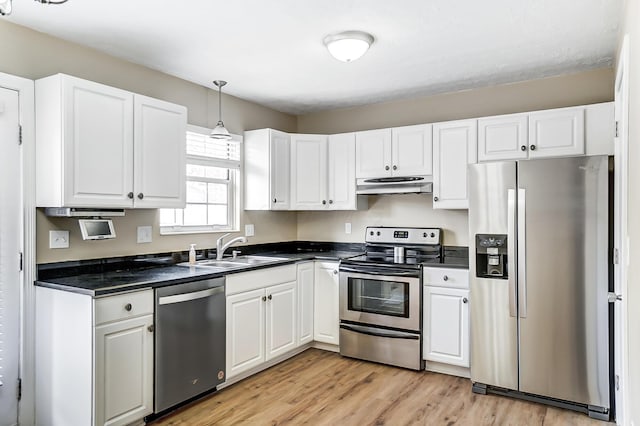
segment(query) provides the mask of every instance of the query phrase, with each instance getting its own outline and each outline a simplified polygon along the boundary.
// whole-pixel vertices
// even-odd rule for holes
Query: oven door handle
[[[363,268],[354,268],[346,266],[340,266],[339,271],[342,272],[347,272],[365,274],[371,275],[390,276],[400,276],[419,277],[419,272],[415,271],[406,271],[390,270],[386,270]]]
[[[350,324],[340,324],[340,328],[358,333],[365,334],[373,336],[382,337],[393,338],[406,339],[419,340],[420,336],[417,334],[405,332],[375,328],[369,327]]]

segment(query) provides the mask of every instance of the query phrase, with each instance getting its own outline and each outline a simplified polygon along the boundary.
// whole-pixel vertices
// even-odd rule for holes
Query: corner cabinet
[[[244,206],[245,210],[290,210],[290,134],[272,129],[261,129],[245,132],[243,141],[244,153],[245,202]]]
[[[44,207],[89,207],[140,208],[185,207],[185,163],[187,108],[67,75],[57,74],[36,81],[36,205]]]
[[[433,124],[433,155],[434,159],[433,170],[433,209],[468,209],[467,165],[477,163],[477,120],[471,119],[439,123]]]
[[[314,289],[314,340],[318,342],[326,343],[334,345],[339,345],[339,285],[338,262],[315,262]]]
[[[140,421],[153,411],[153,317],[154,304],[153,289],[93,299],[89,296],[36,286],[36,425],[126,425]]]
[[[355,161],[355,133],[346,133],[327,136],[323,135],[317,135],[295,134],[291,135],[291,210],[354,210],[367,207],[366,197],[356,196]]]

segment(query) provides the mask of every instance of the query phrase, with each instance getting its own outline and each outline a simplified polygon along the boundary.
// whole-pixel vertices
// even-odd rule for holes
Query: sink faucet
[[[228,233],[217,239],[216,244],[216,260],[222,260],[223,256],[225,250],[233,244],[241,242],[242,243],[246,243],[247,241],[246,237],[242,236],[237,237],[223,244],[223,240],[232,233]]]

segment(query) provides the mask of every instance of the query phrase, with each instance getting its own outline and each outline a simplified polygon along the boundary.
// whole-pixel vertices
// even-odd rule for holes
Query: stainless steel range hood
[[[44,209],[45,215],[53,217],[73,217],[77,218],[88,217],[90,218],[95,217],[121,217],[126,215],[124,209],[100,208],[76,208],[62,207],[58,208],[54,207],[48,207]]]
[[[430,193],[432,192],[432,186],[433,176],[407,176],[403,177],[362,178],[357,179],[357,185],[356,194],[367,194],[371,195],[375,194]]]

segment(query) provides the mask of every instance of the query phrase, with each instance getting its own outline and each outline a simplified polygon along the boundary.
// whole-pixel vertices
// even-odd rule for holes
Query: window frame
[[[230,224],[225,226],[215,225],[162,225],[159,218],[160,235],[178,235],[212,233],[229,232],[239,232],[240,224],[240,211],[241,209],[240,200],[242,188],[243,160],[242,137],[238,135],[232,134],[232,141],[239,144],[240,161],[222,159],[208,158],[191,154],[186,154],[185,173],[187,173],[186,165],[190,164],[226,168],[229,170],[229,179],[211,178],[204,177],[198,178],[186,176],[186,182],[193,182],[220,183],[227,185],[227,211]],[[187,125],[187,132],[199,134],[208,136],[212,130],[204,127],[192,125]],[[163,210],[173,210],[175,212],[180,210],[184,213],[184,209],[160,209]]]

